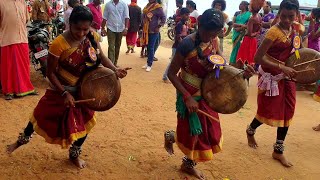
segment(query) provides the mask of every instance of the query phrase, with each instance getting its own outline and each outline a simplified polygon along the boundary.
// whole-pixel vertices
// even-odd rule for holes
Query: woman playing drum
[[[53,144],[59,144],[63,148],[67,148],[71,145],[69,152],[69,157],[72,162],[80,168],[85,168],[85,162],[79,158],[81,151],[81,147],[85,140],[88,134],[96,123],[95,112],[80,104],[75,104],[75,99],[77,99],[77,92],[80,78],[89,70],[95,69],[100,63],[104,66],[114,70],[118,77],[123,78],[127,73],[125,69],[117,69],[103,53],[100,46],[98,35],[89,31],[93,18],[92,14],[88,8],[83,6],[78,6],[73,9],[69,19],[70,29],[55,39],[49,49],[47,77],[50,79],[50,85],[45,94],[41,99],[31,116],[27,126],[16,142],[8,146],[7,151],[11,153],[22,145],[26,144],[29,142],[34,131],[38,134],[45,138],[46,142]]]
[[[176,134],[173,130],[164,133],[165,139],[165,147],[169,154],[173,154],[173,143],[176,142],[181,151],[185,154],[181,168],[184,171],[200,179],[204,179],[203,174],[195,169],[196,163],[211,160],[214,153],[221,151],[222,143],[222,135],[219,121],[213,121],[201,114],[197,113],[198,109],[210,115],[217,120],[219,119],[218,113],[212,110],[204,100],[201,95],[201,82],[209,73],[213,71],[213,65],[207,60],[208,56],[219,52],[219,45],[217,36],[221,31],[224,24],[224,20],[221,11],[209,9],[199,18],[199,30],[195,33],[188,36],[182,40],[178,47],[169,70],[168,76],[178,92],[176,105],[178,114],[178,121]],[[254,73],[254,69],[250,67],[245,74],[248,78]],[[177,75],[180,69],[181,73]]]
[[[302,25],[296,26],[293,23],[298,14],[299,4],[298,0],[283,0],[280,5],[279,15],[280,19],[279,23],[271,28],[267,33],[255,56],[255,62],[261,65],[259,68],[258,95],[258,108],[257,113],[253,121],[248,127],[246,131],[247,133],[248,143],[250,147],[254,148],[258,147],[254,137],[256,129],[257,128],[264,123],[274,127],[278,127],[277,134],[277,139],[274,147],[273,158],[279,160],[284,166],[289,167],[293,165],[283,156],[284,146],[284,141],[295,110],[296,97],[295,82],[286,79],[293,78],[297,72],[293,69],[284,65],[293,50],[293,41],[294,37],[302,33],[303,27]],[[264,58],[264,56],[269,56],[269,58]]]

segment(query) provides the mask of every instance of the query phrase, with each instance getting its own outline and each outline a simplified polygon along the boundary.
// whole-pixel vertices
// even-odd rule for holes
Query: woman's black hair
[[[199,18],[199,29],[203,29],[202,28],[208,31],[221,31],[224,26],[224,17],[221,11],[212,8],[205,11]],[[199,31],[196,33],[195,46],[197,49],[198,55],[200,59],[205,59],[205,57],[203,55],[202,49],[200,47],[201,42]]]
[[[184,2],[184,0],[176,0],[177,3],[183,4]]]
[[[271,1],[266,1],[266,4],[271,7],[272,6]]]
[[[313,14],[315,18],[320,18],[320,8],[315,8],[313,9],[312,10],[312,14]]]
[[[224,17],[221,11],[220,10],[212,9],[207,9],[199,18],[199,27],[203,28],[206,30],[210,31],[221,30],[224,26]]]
[[[284,0],[280,3],[279,12],[283,9],[291,10],[295,10],[298,11],[299,9],[299,4],[298,0]]]
[[[190,14],[189,13],[191,12],[186,8],[181,8],[180,11],[180,15]]]
[[[162,4],[162,0],[157,0],[155,1],[159,4]]]
[[[226,1],[224,0],[214,0],[212,4],[212,8],[214,8],[217,3],[221,4],[221,11],[225,11],[226,7]]]
[[[68,6],[72,7],[72,9],[75,5],[76,4],[77,4],[79,0],[68,0]]]
[[[187,7],[189,5],[191,7],[193,8],[191,9],[197,10],[196,3],[191,0],[188,0],[186,3]]]
[[[249,11],[249,3],[247,1],[243,1],[239,4],[242,4],[246,6],[246,11]]]
[[[75,7],[74,7],[70,16],[69,21],[70,25],[73,24],[78,24],[78,23],[87,21],[91,23],[92,23],[93,19],[93,16],[89,8],[85,6],[80,5]],[[92,32],[87,33],[87,37],[89,40],[93,48],[97,51],[98,51],[98,45],[94,38],[94,36]],[[99,56],[97,56],[98,60],[97,58],[96,64],[92,67],[89,68],[92,69],[98,66],[101,62],[101,60]]]

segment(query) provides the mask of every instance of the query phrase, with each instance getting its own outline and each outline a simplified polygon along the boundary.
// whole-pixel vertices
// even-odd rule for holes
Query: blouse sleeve
[[[274,41],[279,38],[279,35],[280,33],[277,27],[276,26],[272,26],[267,32],[265,36],[265,38],[270,40],[273,41]]]
[[[69,48],[69,46],[61,34],[60,36],[59,36],[55,39],[53,41],[49,48],[49,53],[57,57],[60,57],[63,52],[67,49]]]

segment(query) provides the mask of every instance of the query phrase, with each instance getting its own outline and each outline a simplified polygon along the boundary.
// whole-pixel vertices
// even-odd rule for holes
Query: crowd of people
[[[214,0],[210,8],[201,15],[198,14],[196,3],[190,0],[186,1],[176,0],[177,9],[174,19],[176,23],[171,58],[162,78],[165,83],[172,83],[177,90],[176,110],[178,114],[176,131],[169,130],[164,133],[165,148],[169,154],[174,154],[173,145],[174,142],[185,155],[180,169],[200,179],[204,179],[203,174],[195,168],[197,163],[211,160],[214,154],[222,150],[222,135],[218,113],[211,109],[201,94],[201,82],[213,69],[213,65],[207,60],[210,55],[225,56],[223,49],[224,38],[232,32],[232,52],[230,56],[229,64],[244,71],[243,78],[248,79],[258,72],[259,76],[258,110],[256,115],[246,130],[248,145],[253,148],[259,147],[255,135],[257,128],[264,124],[278,128],[272,156],[287,168],[293,166],[284,155],[284,142],[295,111],[296,97],[295,82],[288,80],[296,75],[297,71],[284,65],[293,51],[293,37],[303,35],[304,28],[298,0],[283,0],[280,5],[278,14],[273,14],[270,1],[258,0],[242,1],[232,19],[224,12],[227,7],[226,0]],[[45,138],[48,143],[61,145],[62,148],[69,148],[69,158],[77,167],[84,168],[86,163],[80,158],[81,147],[90,131],[96,123],[95,112],[84,106],[74,104],[77,97],[77,85],[82,76],[89,70],[102,65],[112,70],[121,78],[126,77],[128,68],[118,68],[118,63],[122,38],[126,36],[127,49],[126,54],[135,53],[135,46],[141,47],[141,57],[147,57],[146,64],[143,68],[148,72],[152,70],[155,54],[160,43],[160,29],[165,25],[166,17],[160,0],[151,0],[143,9],[139,7],[136,0],[132,0],[129,5],[120,0],[113,0],[106,2],[103,13],[101,7],[101,0],[94,0],[84,7],[80,0],[68,0],[68,8],[64,11],[65,32],[52,41],[49,49],[47,73],[49,87],[32,113],[26,128],[14,143],[8,146],[7,152],[11,153],[21,146],[29,142],[34,132]],[[38,95],[30,80],[30,64],[26,24],[30,18],[24,0],[0,1],[0,45],[1,49],[0,76],[2,92],[7,100],[28,95]],[[304,19],[310,21],[308,32],[308,47],[320,52],[320,8],[316,8]],[[50,22],[52,15],[49,0],[34,0],[30,20]],[[108,52],[105,56],[100,44],[107,35]],[[320,85],[314,95],[314,99],[320,102]],[[277,84],[272,84],[272,90],[263,84],[271,85],[270,79],[275,80]],[[199,110],[209,114],[215,121],[200,113]],[[312,129],[320,132],[320,124]],[[63,120],[70,122],[65,126]],[[267,60],[264,56],[272,57]]]

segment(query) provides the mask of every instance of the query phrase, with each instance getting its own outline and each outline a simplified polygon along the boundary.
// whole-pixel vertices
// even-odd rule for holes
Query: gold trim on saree
[[[58,68],[58,73],[60,77],[67,81],[69,83],[70,83],[71,86],[76,86],[78,81],[80,78],[73,75],[66,70],[61,67]]]
[[[186,72],[185,70],[181,69],[180,76],[183,81],[192,86],[199,89],[201,88],[202,80],[202,79],[195,76]]]

